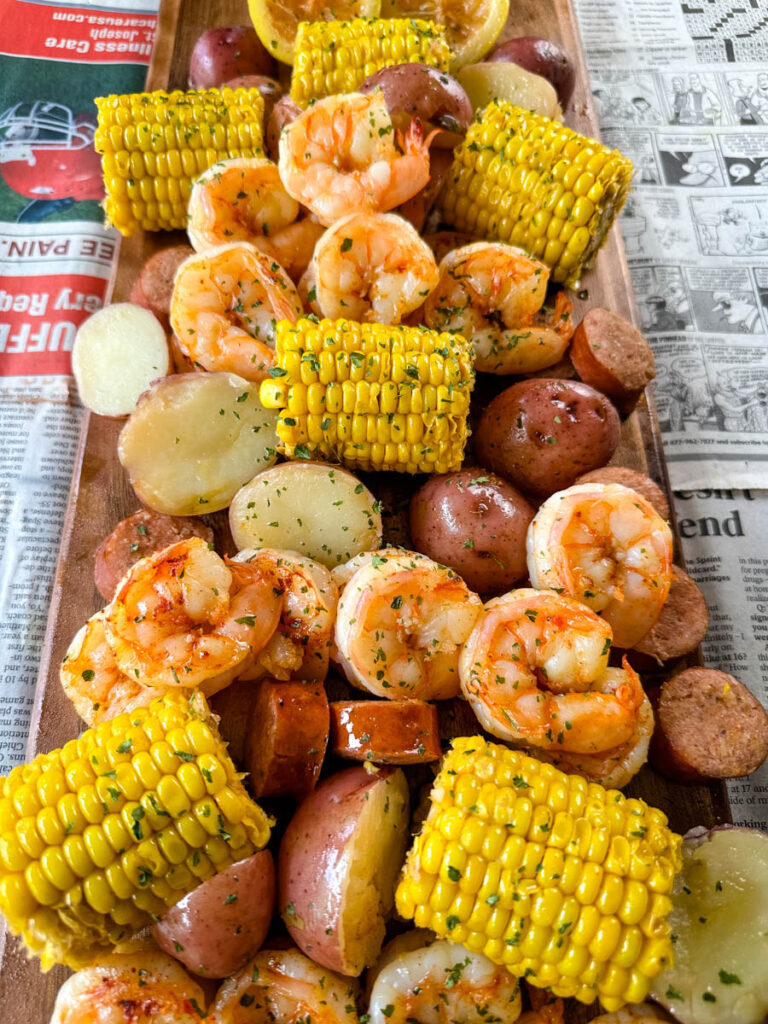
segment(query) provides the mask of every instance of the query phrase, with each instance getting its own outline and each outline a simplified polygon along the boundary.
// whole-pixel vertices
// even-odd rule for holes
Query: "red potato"
[[[199,519],[167,516],[146,509],[142,509],[119,523],[97,548],[94,557],[94,584],[105,601],[111,601],[118,583],[135,562],[180,540],[194,536],[200,537],[212,546],[214,538],[213,531]]]
[[[267,126],[266,133],[266,146],[269,157],[276,163],[279,159],[279,139],[283,128],[301,114],[302,110],[294,100],[288,95],[284,95],[277,100],[265,122]]]
[[[525,492],[544,497],[572,485],[578,476],[606,464],[612,456],[620,440],[620,423],[618,413],[605,396],[584,383],[555,379],[523,380],[506,389],[493,400],[483,414],[475,438],[475,450],[479,461]]]
[[[213,978],[227,977],[237,971],[260,949],[266,938],[274,914],[276,883],[273,855],[265,849],[244,860],[239,861],[203,882],[162,915],[152,927],[152,933],[160,948],[182,962],[192,974]]]
[[[419,700],[390,701],[386,700],[344,701],[331,703],[331,749],[334,754],[350,760],[392,764],[406,764],[423,763],[438,760],[442,755],[437,707]]]
[[[395,212],[410,222],[420,233],[444,184],[453,162],[453,153],[449,150],[432,148],[430,152],[430,180],[423,189],[396,209]]]
[[[200,35],[194,45],[190,59],[189,86],[193,89],[216,88],[236,77],[255,74],[273,77],[276,71],[275,62],[260,41],[254,29],[250,26],[241,25],[208,29]]]
[[[143,267],[130,293],[130,301],[147,309],[156,316],[166,333],[171,333],[169,314],[174,280],[177,269],[185,260],[194,254],[194,250],[185,244],[162,249],[149,258]]]
[[[583,381],[609,397],[623,413],[628,413],[633,409],[646,387],[655,376],[655,364],[652,350],[643,335],[630,322],[606,309],[594,308],[587,312],[573,335],[569,354],[574,367]]]
[[[576,77],[574,62],[565,49],[556,42],[535,36],[524,36],[505,41],[484,59],[489,62],[506,61],[516,64],[528,71],[538,75],[550,82],[557,92],[560,103],[564,109],[570,100],[574,89]]]
[[[670,508],[665,494],[655,481],[640,472],[624,467],[611,465],[602,467],[579,476],[574,482],[575,484],[590,483],[615,483],[634,490],[647,500],[664,520],[670,522]]]
[[[361,765],[330,776],[301,804],[288,825],[281,844],[278,865],[278,907],[290,935],[302,951],[320,965],[348,976],[358,976],[379,955],[385,932],[385,922],[393,906],[395,883],[405,856],[409,818],[408,785],[401,770],[390,766],[371,773]]]
[[[279,81],[266,75],[258,74],[246,74],[234,78],[224,83],[229,88],[257,88],[261,93],[264,103],[264,110],[263,125],[267,125],[275,104],[283,95],[285,90]]]
[[[536,510],[522,494],[500,477],[481,468],[471,467],[455,473],[431,477],[413,496],[410,506],[410,529],[414,549],[455,570],[472,590],[482,593],[499,593],[507,590],[527,575],[526,532]]]
[[[245,768],[249,775],[248,786],[254,797],[271,796],[287,796],[300,800],[314,789],[319,776],[327,745],[330,725],[328,701],[322,684],[305,682],[284,682],[270,679],[261,681],[253,698],[245,755]]]
[[[704,595],[690,576],[677,566],[672,566],[673,580],[667,599],[664,604],[659,618],[650,631],[638,642],[634,644],[632,650],[651,657],[659,664],[678,658],[696,649],[706,634],[709,622],[708,612]]]

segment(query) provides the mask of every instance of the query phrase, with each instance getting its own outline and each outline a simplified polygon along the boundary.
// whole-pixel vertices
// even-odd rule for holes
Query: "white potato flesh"
[[[466,91],[475,112],[495,98],[502,99],[522,108],[557,121],[562,121],[562,113],[554,87],[546,79],[510,62],[494,61],[465,66],[457,74],[457,79]]]
[[[232,500],[229,513],[231,532],[238,550],[266,547],[296,551],[331,568],[347,561],[359,553],[380,548],[382,536],[382,522],[379,506],[371,492],[350,472],[326,463],[299,461],[283,463],[261,472],[241,488]]]
[[[169,376],[155,383],[142,397],[121,432],[118,444],[118,455],[139,498],[152,510],[171,515],[198,515],[226,508],[240,487],[260,469],[273,464],[276,458],[276,413],[263,407],[258,397],[258,386],[230,373],[191,373]]]
[[[683,843],[683,868],[675,882],[672,910],[668,918],[674,937],[674,966],[657,977],[649,994],[684,1024],[762,1024],[768,1013],[768,836],[757,830],[729,828],[710,832],[696,829]]]
[[[126,416],[134,410],[140,396],[154,380],[165,376],[169,372],[170,356],[165,332],[156,317],[145,308],[131,303],[120,303],[107,306],[95,313],[79,327],[73,346],[72,365],[81,400],[88,409],[100,415],[114,417]]]

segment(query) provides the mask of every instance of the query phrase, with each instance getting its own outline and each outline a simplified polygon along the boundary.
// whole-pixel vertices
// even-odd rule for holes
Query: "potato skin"
[[[574,63],[567,51],[556,42],[535,36],[524,36],[508,40],[501,44],[485,59],[490,62],[499,61],[507,61],[517,64],[530,72],[539,75],[549,81],[555,89],[562,106],[566,107],[572,95],[576,78]]]
[[[266,146],[269,157],[276,163],[279,159],[279,139],[283,128],[302,113],[301,109],[288,94],[282,96],[274,103],[268,116],[265,120],[266,126]]]
[[[462,138],[472,120],[473,114],[472,106],[464,89],[455,78],[430,66],[418,63],[405,63],[382,69],[367,78],[358,90],[365,95],[380,87],[395,129],[405,131],[413,118],[422,120],[426,134],[434,128],[441,128],[441,133],[434,139],[433,146],[439,148],[453,148]]]
[[[260,949],[266,938],[274,912],[276,884],[274,862],[271,853],[266,849],[234,864],[203,882],[167,911],[152,927],[153,936],[162,949],[179,960],[194,974],[212,978],[226,977],[238,970]]]
[[[194,45],[190,59],[189,86],[194,89],[215,88],[236,77],[253,74],[274,76],[276,69],[275,62],[261,43],[254,29],[250,26],[241,25],[207,29],[200,35]]]
[[[469,467],[455,473],[431,477],[413,496],[410,506],[410,529],[414,549],[455,570],[474,591],[487,594],[504,592],[527,574],[526,551],[526,532],[536,510],[522,494],[499,476],[477,467]]]
[[[620,437],[620,423],[617,411],[606,397],[594,389],[580,382],[555,379],[523,380],[505,390],[492,401],[482,416],[475,438],[475,449],[479,462],[527,493],[543,497],[570,486],[582,474],[607,464],[617,447]]]

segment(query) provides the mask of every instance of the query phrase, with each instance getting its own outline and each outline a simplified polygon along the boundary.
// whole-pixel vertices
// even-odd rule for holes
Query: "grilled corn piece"
[[[0,909],[12,931],[21,935],[28,949],[41,958],[43,971],[60,962],[79,969],[152,920],[207,878],[266,845],[272,823],[246,793],[202,695],[173,695],[89,729],[62,747],[14,769],[0,783]]]
[[[319,320],[305,318],[294,324],[282,320],[276,327],[276,366],[269,370],[270,378],[261,383],[260,398],[266,408],[281,409],[277,424],[278,450],[293,458],[332,458],[357,469],[441,473],[459,469],[468,432],[466,421],[473,382],[473,347],[459,335],[435,332],[421,327],[391,326],[342,320]]]
[[[608,1011],[644,1000],[652,979],[672,962],[673,949],[667,919],[674,876],[681,867],[681,837],[669,831],[664,814],[640,801],[563,772],[516,751],[477,736],[455,740],[434,783],[428,816],[408,855],[395,897],[400,915],[487,956],[531,984],[588,1003],[598,996]]]
[[[368,76],[383,68],[407,62],[423,63],[447,72],[450,62],[450,50],[445,39],[443,26],[424,20],[412,18],[360,18],[347,21],[300,22],[296,38],[294,64],[291,82],[291,98],[303,108],[312,100],[335,94],[354,92]]]
[[[144,231],[183,229],[187,223],[187,206],[193,181],[211,165],[224,158],[263,156],[262,142],[263,100],[257,88],[216,89],[128,94],[97,98],[98,125],[93,144],[101,155],[106,194],[105,209],[108,220],[125,236]]]
[[[494,238],[521,247],[551,268],[553,280],[573,287],[590,264],[627,197],[633,171],[631,162],[623,155],[558,123],[501,100],[494,100],[479,112],[458,149],[440,201],[445,221],[457,230],[486,238]]]

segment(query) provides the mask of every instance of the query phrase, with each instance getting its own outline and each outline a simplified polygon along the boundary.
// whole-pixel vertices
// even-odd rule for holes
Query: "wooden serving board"
[[[28,757],[55,748],[79,733],[82,725],[58,683],[58,666],[74,634],[92,613],[104,605],[93,584],[93,554],[98,544],[119,520],[135,511],[139,504],[116,457],[116,442],[123,422],[86,414],[82,432],[54,587],[29,736]],[[162,0],[157,37],[146,89],[186,88],[189,57],[194,42],[204,28],[249,23],[246,0]],[[569,0],[512,0],[512,12],[501,39],[536,34],[561,42],[577,62],[577,86],[566,116],[568,124],[585,135],[597,136],[598,129],[581,42]],[[60,967],[43,976],[36,961],[28,961],[16,940],[4,933],[0,935],[0,1021],[4,1024],[48,1024],[59,987],[69,972]],[[682,832],[697,824],[709,826],[731,819],[724,786],[686,786],[670,783],[646,767],[628,789],[666,811],[674,828]],[[573,295],[577,320],[591,306],[600,305],[636,321],[629,273],[620,234],[615,226],[593,269],[584,279],[579,296]],[[621,443],[613,462],[645,472],[669,490],[657,420],[650,400],[644,400],[623,424]],[[186,240],[181,233],[139,235],[124,240],[111,292],[112,301],[126,301],[141,266],[157,249]],[[410,478],[371,474],[366,481],[394,512],[387,521],[390,540],[404,542],[402,512],[415,485]],[[223,546],[229,542],[224,513],[210,518]],[[582,1008],[574,1010],[571,1020],[586,1020],[595,1015]],[[462,714],[445,716],[456,730],[461,727]]]

